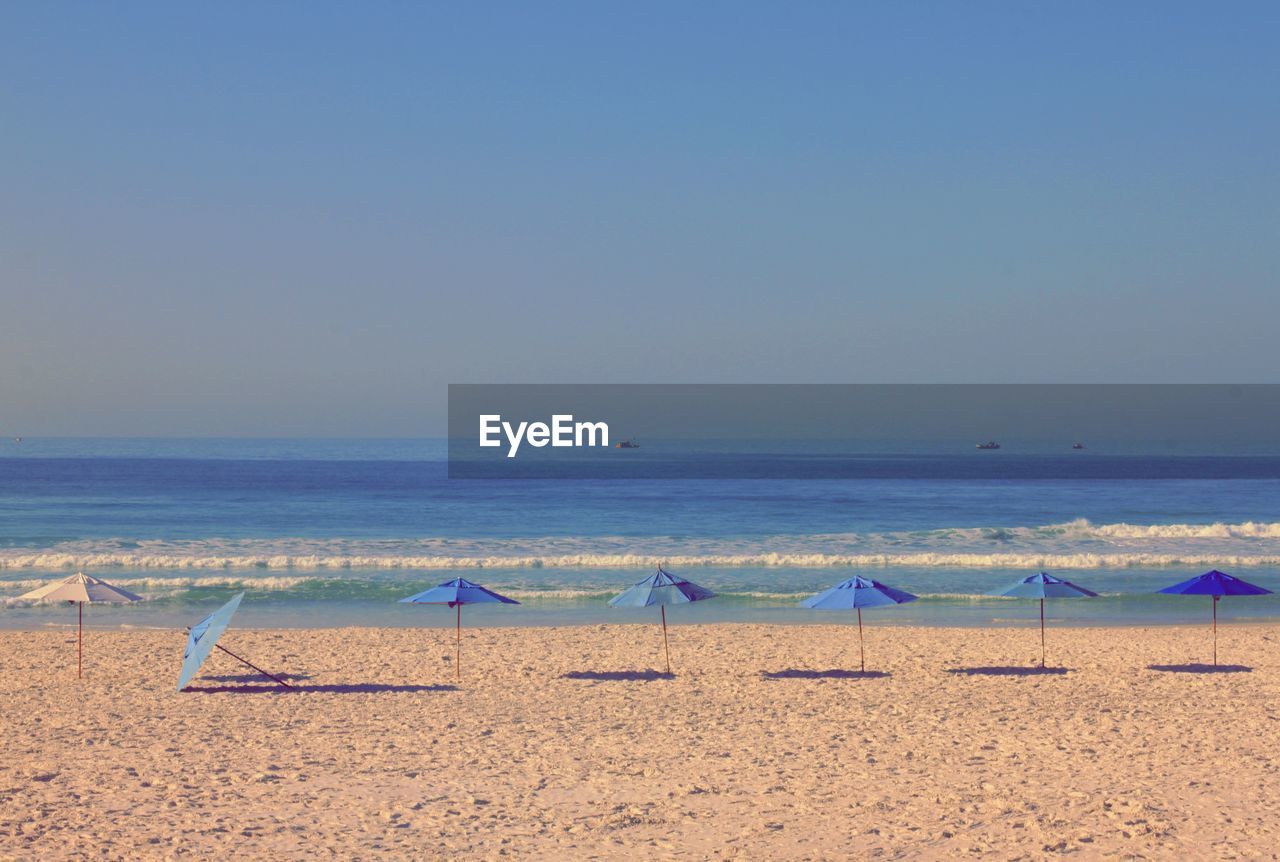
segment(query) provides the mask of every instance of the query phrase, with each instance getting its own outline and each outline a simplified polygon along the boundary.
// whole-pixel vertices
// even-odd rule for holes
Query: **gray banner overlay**
[[[1055,385],[689,384],[450,384],[449,389],[449,476],[461,479],[748,479],[881,478],[1212,478],[1280,476],[1280,385],[1184,384]]]

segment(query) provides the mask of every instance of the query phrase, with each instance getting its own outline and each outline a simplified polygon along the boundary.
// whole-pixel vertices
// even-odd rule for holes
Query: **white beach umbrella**
[[[78,621],[78,677],[82,677],[83,637],[83,603],[118,603],[140,601],[141,597],[80,572],[62,581],[54,582],[22,595],[21,599],[40,601],[65,601],[77,604],[79,608]]]

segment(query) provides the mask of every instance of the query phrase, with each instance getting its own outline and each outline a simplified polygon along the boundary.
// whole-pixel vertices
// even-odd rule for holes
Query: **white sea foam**
[[[1142,525],[1122,523],[1097,525],[1083,519],[1065,523],[1016,527],[972,527],[896,533],[847,533],[739,538],[613,537],[548,537],[528,539],[465,539],[421,538],[398,540],[298,539],[169,541],[112,539],[65,542],[44,549],[6,549],[0,552],[0,570],[56,570],[101,569],[193,571],[262,569],[270,571],[498,569],[559,568],[639,569],[661,564],[677,567],[771,567],[1062,568],[1087,569],[1189,565],[1252,566],[1280,564],[1280,522]],[[189,586],[214,586],[237,581],[229,575],[222,581],[194,578]],[[282,582],[281,590],[297,585]],[[267,579],[253,578],[255,586]]]

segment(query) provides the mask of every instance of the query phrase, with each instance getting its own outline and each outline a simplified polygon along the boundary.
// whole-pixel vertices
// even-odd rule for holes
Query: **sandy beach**
[[[297,688],[285,693],[216,652],[191,692],[173,691],[183,640],[181,632],[90,631],[86,643],[86,679],[76,682],[74,632],[0,632],[0,857],[10,859],[247,858],[885,858],[1277,858],[1280,826],[1280,625],[1236,625],[1220,630],[1219,658],[1249,668],[1211,674],[1193,663],[1209,659],[1209,627],[1049,630],[1049,664],[1066,670],[1037,674],[1038,632],[1033,628],[974,629],[868,626],[868,675],[859,676],[856,630],[848,626],[722,625],[672,627],[674,679],[663,678],[660,630],[653,624],[464,631],[463,682],[454,684],[452,630],[229,631],[223,642],[266,668],[291,674]]]

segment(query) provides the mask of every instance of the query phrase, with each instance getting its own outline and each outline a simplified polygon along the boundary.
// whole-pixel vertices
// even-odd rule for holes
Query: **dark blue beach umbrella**
[[[420,593],[400,600],[400,603],[431,604],[445,605],[457,609],[456,624],[456,667],[457,677],[460,681],[461,607],[465,604],[497,603],[520,604],[516,600],[503,596],[474,583],[462,578],[456,578]]]
[[[865,607],[878,607],[901,604],[916,600],[917,596],[888,586],[874,580],[856,576],[800,602],[803,607],[822,610],[856,610],[858,620],[861,670],[865,673],[865,658],[861,611]]]
[[[1270,595],[1272,591],[1247,582],[1218,570],[1211,571],[1185,581],[1159,590],[1162,594],[1185,595],[1206,595],[1212,597],[1213,663],[1216,667],[1216,606],[1221,597],[1231,595]]]
[[[667,667],[667,675],[671,674],[669,650],[665,617],[665,606],[669,604],[689,603],[715,597],[715,593],[688,580],[668,573],[659,566],[655,574],[637,583],[612,599],[607,603],[612,607],[647,607],[656,605],[660,607]]]
[[[1024,578],[1005,588],[989,594],[997,596],[1038,599],[1040,604],[1040,619],[1042,654],[1040,666],[1045,668],[1045,628],[1044,599],[1049,598],[1067,598],[1096,597],[1098,594],[1087,589],[1042,572]]]

